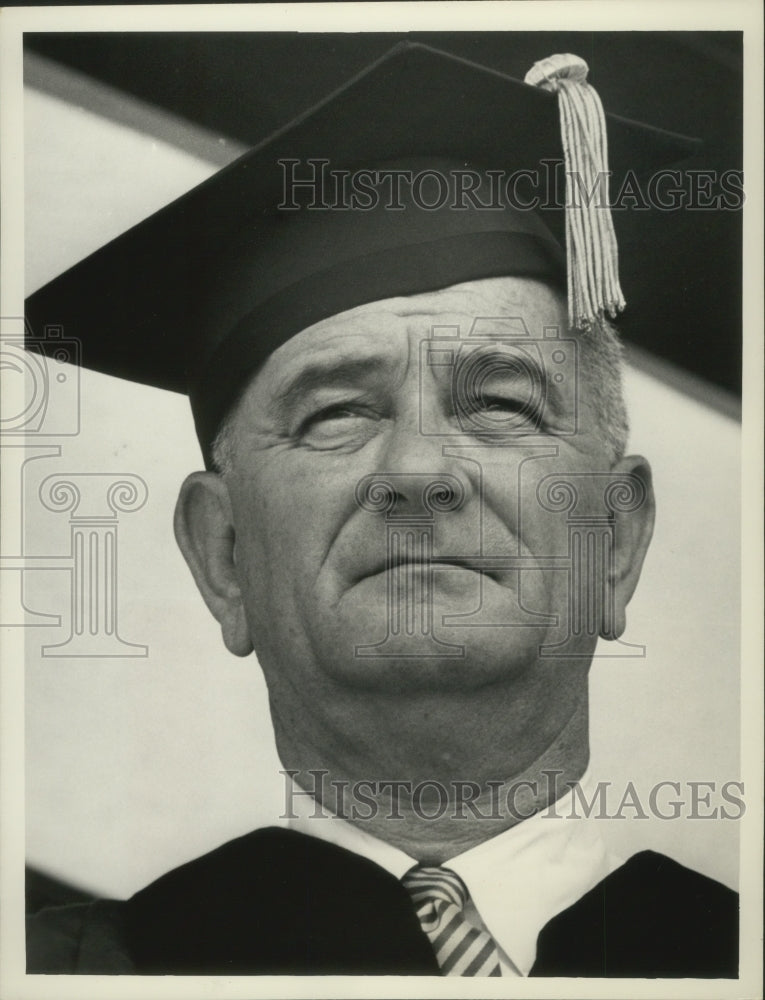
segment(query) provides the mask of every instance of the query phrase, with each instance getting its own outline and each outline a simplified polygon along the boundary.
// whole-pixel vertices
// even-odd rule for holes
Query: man
[[[568,172],[591,185],[607,174],[598,114],[578,59],[546,60],[529,79],[560,97],[419,46],[403,46],[227,171],[102,250],[32,297],[28,310],[33,326],[54,317],[84,341],[86,362],[111,373],[189,391],[207,469],[186,479],[176,509],[177,540],[230,652],[256,655],[266,677],[279,756],[294,781],[292,830],[259,830],[167,875],[122,904],[107,902],[43,913],[31,923],[28,971],[175,973],[337,973],[461,975],[736,976],[736,901],[730,890],[647,851],[625,862],[608,854],[592,824],[543,818],[551,807],[563,818],[587,783],[587,672],[598,637],[618,641],[651,535],[654,506],[647,460],[627,455],[618,343],[605,315],[622,307],[610,215],[598,200],[562,210],[546,181],[533,213],[515,183],[561,149],[560,119]],[[680,137],[645,134],[631,123],[614,122],[609,139],[615,161],[645,170],[688,149]],[[514,176],[496,190],[497,165]],[[476,113],[492,108],[490,129]]]

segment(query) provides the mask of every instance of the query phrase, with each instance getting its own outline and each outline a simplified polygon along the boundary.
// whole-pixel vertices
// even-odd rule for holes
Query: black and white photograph
[[[2,527],[0,561],[3,710],[3,997],[760,997],[762,986],[762,11],[744,0],[729,4],[356,3],[6,9],[2,13]]]

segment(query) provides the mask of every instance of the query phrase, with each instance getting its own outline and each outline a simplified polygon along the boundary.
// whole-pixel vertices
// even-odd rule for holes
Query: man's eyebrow
[[[526,343],[503,342],[484,344],[472,344],[468,341],[463,341],[463,345],[470,349],[459,351],[455,370],[478,363],[482,366],[482,376],[493,375],[498,377],[519,379],[524,377],[523,368],[541,380],[546,387],[549,379],[549,374],[542,358]],[[510,370],[503,365],[513,361],[514,365]],[[490,366],[497,362],[501,363],[493,371]]]
[[[298,371],[283,378],[272,390],[271,404],[279,409],[285,408],[304,395],[314,390],[326,387],[351,385],[366,381],[373,377],[378,378],[383,370],[390,365],[390,360],[378,355],[371,355],[363,358],[334,358],[320,359],[307,363]]]

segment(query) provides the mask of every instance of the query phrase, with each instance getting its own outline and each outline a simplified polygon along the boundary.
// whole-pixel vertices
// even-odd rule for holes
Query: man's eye
[[[527,398],[522,393],[502,394],[479,393],[471,399],[455,400],[455,414],[462,431],[480,436],[489,435],[489,437],[523,435],[538,432],[541,416],[539,408],[534,401]]]
[[[511,424],[515,426],[520,426],[528,420],[538,420],[537,408],[533,401],[521,395],[496,395],[482,394],[470,402],[465,408],[466,413],[473,413],[477,418],[496,422],[500,424]]]
[[[329,447],[363,443],[371,434],[374,421],[373,415],[361,407],[348,404],[337,404],[322,409],[307,417],[301,424],[298,435],[303,442],[312,447]]]
[[[495,396],[489,396],[482,398],[476,402],[476,408],[485,412],[508,413],[518,413],[528,408],[528,402],[520,399],[510,398]]]
[[[358,411],[347,405],[334,405],[323,409],[311,415],[305,420],[301,426],[301,431],[314,427],[346,420],[359,416]]]

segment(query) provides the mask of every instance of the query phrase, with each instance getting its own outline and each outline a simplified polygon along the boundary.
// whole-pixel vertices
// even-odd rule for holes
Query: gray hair
[[[235,451],[235,431],[236,417],[238,413],[240,397],[229,410],[220,427],[213,442],[211,450],[212,466],[214,471],[224,476],[230,473],[233,466]]]
[[[629,436],[629,424],[624,394],[624,347],[614,327],[607,319],[603,318],[585,330],[574,334],[580,345],[580,371],[588,386],[590,400],[607,457],[612,465],[624,456]]]
[[[624,349],[613,325],[605,318],[585,330],[570,332],[569,336],[577,340],[580,348],[579,359],[580,382],[586,381],[589,391],[589,400],[595,415],[607,458],[612,465],[624,455],[628,439],[629,427],[623,389]],[[224,476],[233,468],[236,442],[235,428],[239,405],[237,400],[229,411],[218,432],[212,446],[213,469]]]

